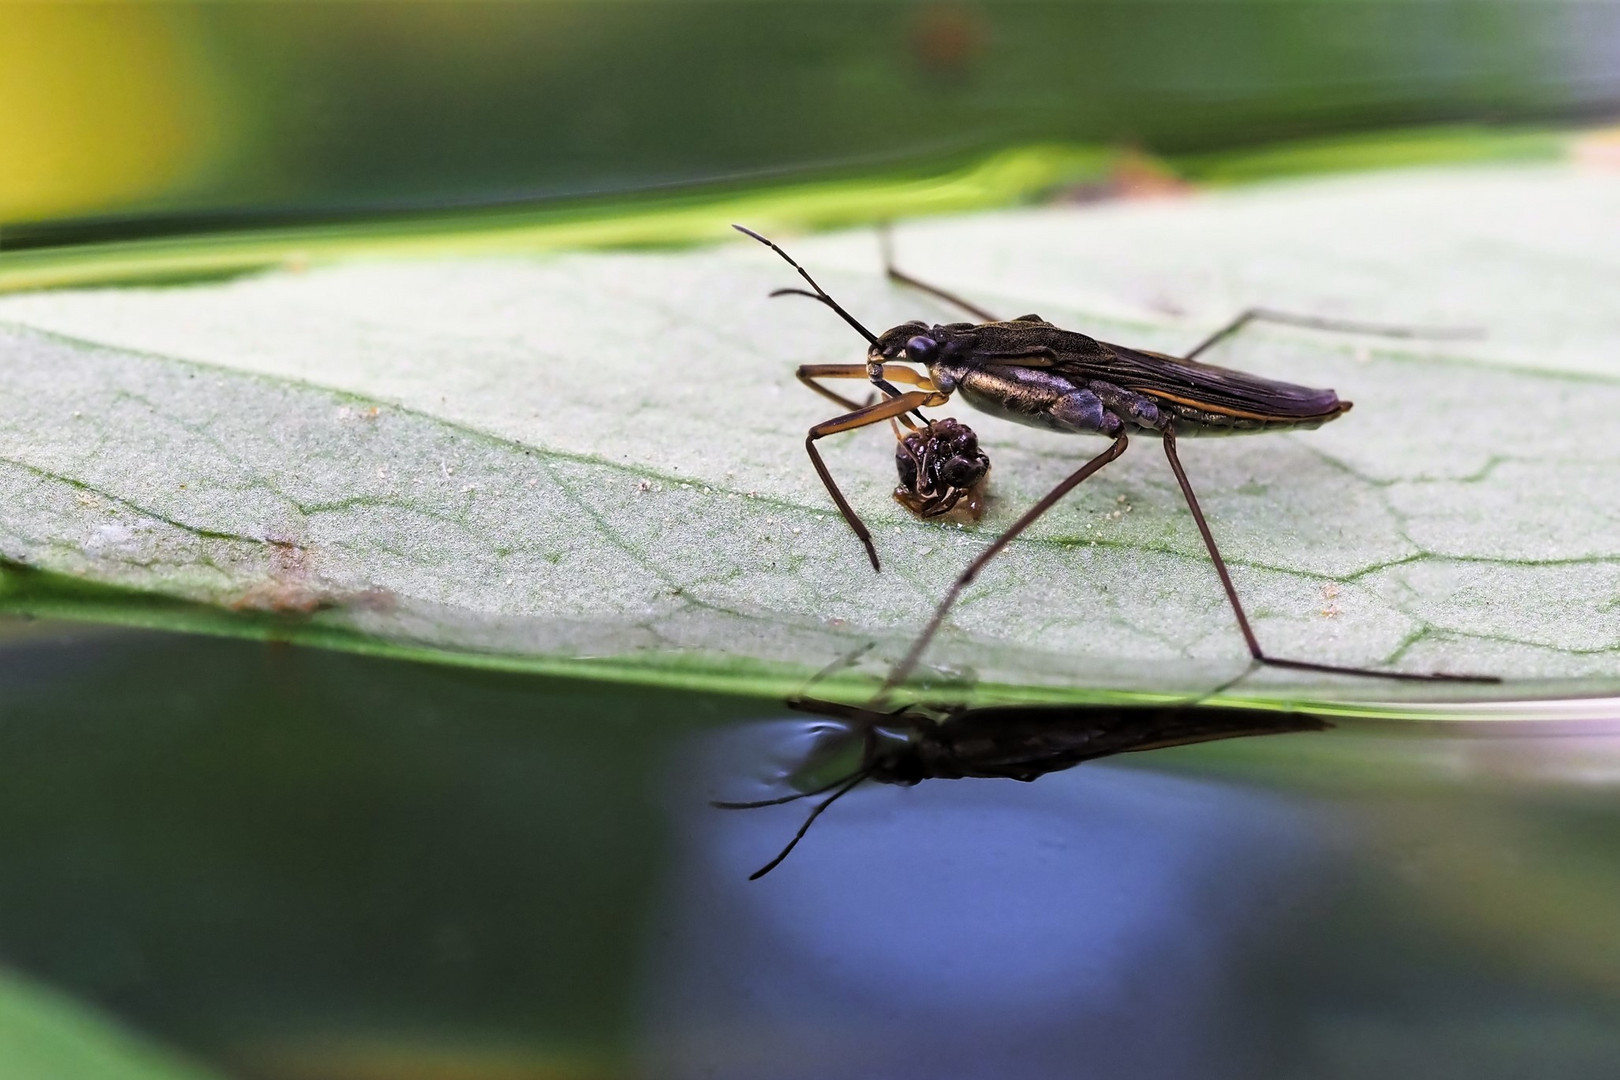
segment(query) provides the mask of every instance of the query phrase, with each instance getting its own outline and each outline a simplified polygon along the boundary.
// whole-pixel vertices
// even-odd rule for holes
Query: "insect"
[[[979,707],[915,703],[887,710],[803,697],[788,700],[790,708],[841,722],[843,730],[798,771],[803,774],[859,745],[859,763],[832,781],[779,798],[747,802],[714,801],[710,805],[723,809],[755,809],[825,794],[777,856],[749,876],[755,881],[782,863],[825,810],[865,780],[908,787],[929,779],[998,778],[1028,781],[1102,757],[1229,738],[1331,729],[1326,719],[1301,712],[1245,709],[1188,703],[1149,705],[1015,705]]]
[[[1158,437],[1216,571],[1251,656],[1259,664],[1298,670],[1410,680],[1500,681],[1488,676],[1383,671],[1269,656],[1260,646],[1178,455],[1177,438],[1312,429],[1338,418],[1352,407],[1332,390],[1309,388],[1199,362],[1197,356],[1254,321],[1269,321],[1319,329],[1398,336],[1455,336],[1454,332],[1423,331],[1249,309],[1210,335],[1182,357],[1110,344],[1059,327],[1032,313],[1008,321],[888,266],[889,277],[965,309],[983,321],[931,325],[912,320],[875,335],[829,296],[794,259],[771,240],[738,224],[735,229],[769,247],[797,271],[811,289],[778,289],[770,295],[801,295],[826,305],[869,342],[866,363],[803,365],[798,378],[832,399],[855,404],[814,383],[814,379],[866,379],[882,397],[808,429],[805,447],[831,498],[864,547],[875,570],[881,566],[869,531],[841,492],[814,445],[824,437],[896,418],[923,418],[920,409],[942,406],[957,392],[977,409],[1019,423],[1065,433],[1105,436],[1111,444],[1064,479],[972,560],[950,586],[904,660],[894,668],[883,690],[899,684],[914,667],[960,594],[998,553],[1079,484],[1124,453],[1132,433]],[[896,381],[917,388],[902,393]]]
[[[915,424],[909,415],[889,418],[897,437],[896,460],[899,483],[894,492],[894,499],[918,518],[958,517],[977,522],[982,517],[990,462],[971,427],[951,417]],[[813,391],[854,412],[872,405],[856,402],[817,382],[826,366],[841,372],[846,365],[802,365],[796,377]],[[772,296],[799,290],[777,290]],[[813,461],[820,457],[812,450]]]
[[[898,438],[895,458],[900,482],[894,492],[895,500],[916,516],[923,519],[956,516],[977,522],[983,515],[990,462],[988,456],[980,449],[976,433],[965,424],[953,418],[943,418],[912,429]]]

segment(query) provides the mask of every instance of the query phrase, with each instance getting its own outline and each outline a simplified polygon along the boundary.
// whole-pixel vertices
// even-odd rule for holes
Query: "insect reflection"
[[[749,877],[755,881],[783,863],[824,811],[864,781],[909,786],[931,779],[995,778],[1028,781],[1106,756],[1240,737],[1324,730],[1333,726],[1323,718],[1299,711],[1272,711],[1188,703],[1125,705],[1011,705],[976,707],[948,704],[914,703],[887,709],[851,705],[801,696],[786,702],[792,709],[833,720],[838,733],[819,747],[795,774],[810,778],[824,774],[858,749],[858,759],[830,780],[782,797],[748,802],[716,801],[710,805],[723,809],[755,809],[822,795],[783,850]]]

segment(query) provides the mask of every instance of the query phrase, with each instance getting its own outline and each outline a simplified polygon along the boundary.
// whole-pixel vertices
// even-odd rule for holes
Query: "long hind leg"
[[[972,560],[947,590],[924,629],[914,641],[906,655],[892,670],[870,706],[875,708],[891,690],[907,678],[938,631],[946,615],[964,589],[974,581],[982,569],[1013,540],[1074,488],[1124,452],[1128,445],[1128,438],[1122,432],[1108,448],[1087,462],[1053,489]]]
[[[1481,336],[1479,331],[1469,328],[1421,328],[1335,319],[1289,313],[1257,307],[1246,310],[1212,333],[1181,357],[1185,360],[1191,360],[1254,322],[1268,322],[1333,332],[1354,333],[1405,339],[1443,340],[1469,339]]]
[[[1368,669],[1271,657],[1263,651],[1249,622],[1227,568],[1179,459],[1173,427],[1166,426],[1163,435],[1165,452],[1217,572],[1250,653],[1256,663],[1291,669],[1415,681],[1454,681],[1484,683],[1498,683],[1501,679],[1492,676],[1458,675],[1442,673],[1409,673]]]
[[[891,236],[888,225],[880,228],[879,236],[886,276],[891,280],[918,290],[965,311],[982,321],[989,322],[1001,321],[997,316],[958,296],[939,287],[929,284],[898,269],[893,258]]]

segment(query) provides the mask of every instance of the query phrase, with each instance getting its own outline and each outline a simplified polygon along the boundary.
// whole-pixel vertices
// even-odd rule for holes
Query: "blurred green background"
[[[1131,146],[1167,156],[1332,134],[1447,122],[1542,122],[1613,113],[1620,99],[1620,6],[1603,2],[1487,0],[1144,0],[1140,2],[661,0],[501,2],[382,2],[342,3],[5,4],[0,21],[0,249],[91,239],[423,209],[571,199],[709,184],[756,185],[787,176],[933,171],[1004,148],[1036,143]]]

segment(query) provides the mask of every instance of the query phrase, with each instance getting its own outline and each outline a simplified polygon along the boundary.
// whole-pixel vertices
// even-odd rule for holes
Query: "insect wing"
[[[1108,353],[1105,358],[1063,357],[1055,367],[1071,377],[1100,379],[1138,393],[1223,414],[1268,419],[1302,420],[1331,418],[1348,409],[1333,390],[1309,388],[1230,369],[1101,342]]]
[[[1072,754],[1076,761],[1222,739],[1327,729],[1333,726],[1323,718],[1299,712],[1244,709],[1191,703],[1160,706],[994,706],[971,711],[955,722],[988,733],[996,733],[1002,743],[1021,746],[1033,757]]]
[[[1307,714],[1189,704],[1155,706],[993,706],[959,712],[930,733],[929,741],[943,751],[932,755],[932,776],[965,775],[1029,780],[1099,758],[1210,741],[1273,734],[1324,730],[1333,726],[1325,719]]]

